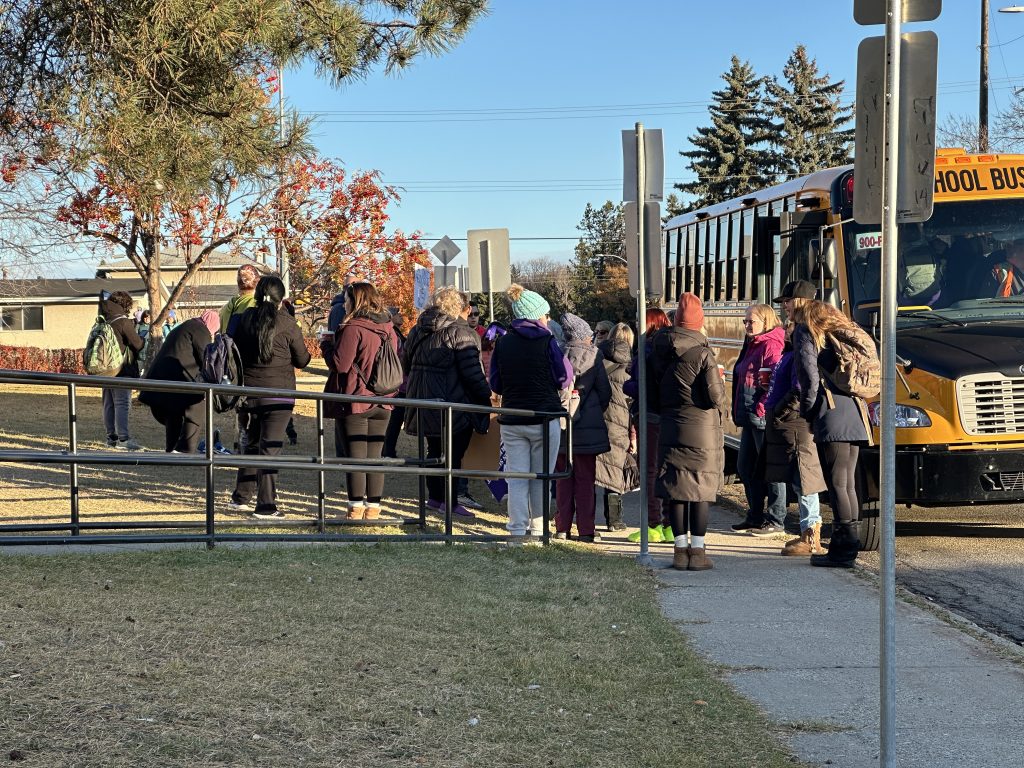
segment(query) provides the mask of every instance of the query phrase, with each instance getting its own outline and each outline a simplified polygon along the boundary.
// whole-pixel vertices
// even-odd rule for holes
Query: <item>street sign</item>
[[[444,236],[431,248],[431,252],[442,264],[447,265],[462,251],[448,236]]]
[[[941,0],[902,0],[902,23],[935,20],[941,13]],[[857,23],[863,25],[876,25],[886,23],[887,15],[887,4],[890,0],[855,0],[854,7],[854,18]]]
[[[467,232],[468,244],[469,291],[474,292],[483,292],[492,293],[506,290],[511,283],[509,248],[509,233],[507,228],[470,230]]]
[[[646,296],[662,298],[664,289],[664,277],[661,259],[661,248],[662,240],[660,235],[661,223],[659,202],[646,202],[644,206],[645,231],[644,246],[645,256],[643,262],[645,268],[644,277]],[[637,202],[625,202],[623,214],[624,218],[625,246],[629,280],[630,295],[635,295],[639,289],[638,266],[641,262],[638,254],[637,209]]]
[[[900,148],[897,175],[898,182],[896,206],[897,223],[925,222],[932,216],[934,185],[937,49],[937,36],[932,32],[917,32],[900,35],[900,99],[899,106]],[[882,220],[882,161],[884,149],[885,70],[886,53],[884,36],[865,38],[859,45],[856,96],[854,218],[860,224],[879,224]]]
[[[664,161],[663,138],[661,129],[644,130],[644,148],[646,159],[645,201],[659,202],[664,200]],[[622,140],[624,167],[623,190],[622,200],[636,202],[638,195],[637,162],[637,147],[636,132],[632,130],[622,130]]]

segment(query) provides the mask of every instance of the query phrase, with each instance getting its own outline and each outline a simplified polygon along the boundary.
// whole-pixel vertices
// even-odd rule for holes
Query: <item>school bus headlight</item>
[[[932,422],[925,411],[908,405],[896,404],[895,409],[895,427],[902,428],[930,427]],[[868,405],[869,419],[873,427],[880,427],[881,404],[876,402]]]

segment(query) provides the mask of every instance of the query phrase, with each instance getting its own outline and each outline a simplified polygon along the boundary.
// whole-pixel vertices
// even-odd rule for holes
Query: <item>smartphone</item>
[[[103,301],[110,299],[111,295],[110,291],[105,290],[101,290],[100,295],[100,300]]]

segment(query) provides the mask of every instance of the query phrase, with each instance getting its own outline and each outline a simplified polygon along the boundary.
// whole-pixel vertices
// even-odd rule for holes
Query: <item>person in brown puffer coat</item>
[[[622,494],[633,489],[626,486],[625,469],[631,462],[635,469],[636,462],[631,455],[631,434],[630,403],[622,388],[628,379],[632,356],[633,331],[627,325],[620,323],[613,327],[604,341],[600,341],[597,345],[604,357],[604,365],[611,388],[611,398],[604,414],[610,446],[610,450],[597,457],[595,483],[604,490],[604,513],[608,531],[624,530],[627,526],[622,522]]]
[[[674,537],[673,569],[681,570],[707,570],[714,566],[706,554],[705,539],[709,513],[709,503],[715,500],[724,480],[724,443],[723,420],[728,404],[728,395],[713,353],[703,332],[704,313],[700,299],[691,292],[680,296],[674,327],[664,329],[655,336],[652,354],[654,372],[653,401],[650,407],[658,410],[661,420],[659,443],[659,467],[656,485],[657,495],[668,503]]]

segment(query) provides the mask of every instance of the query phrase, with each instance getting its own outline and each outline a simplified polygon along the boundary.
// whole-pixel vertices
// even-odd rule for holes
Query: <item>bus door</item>
[[[812,245],[819,241],[819,228],[827,223],[827,211],[792,212],[786,211],[781,214],[774,268],[772,274],[772,291],[766,295],[770,298],[778,295],[787,283],[797,280],[813,280],[813,266],[811,262]]]

